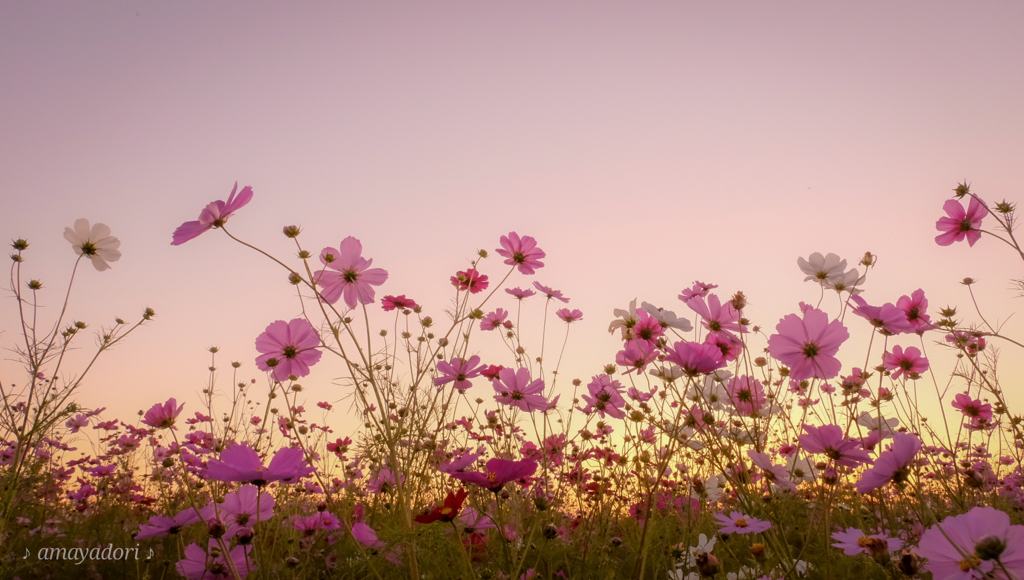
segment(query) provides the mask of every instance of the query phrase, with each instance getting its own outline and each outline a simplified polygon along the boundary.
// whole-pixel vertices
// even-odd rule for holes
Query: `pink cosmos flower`
[[[404,295],[395,296],[387,295],[382,299],[382,307],[384,311],[391,311],[396,309],[403,310],[416,308],[419,305],[412,299],[408,298]]]
[[[340,528],[340,520],[328,511],[323,511],[304,517],[297,515],[292,517],[291,526],[306,537],[312,536],[322,530],[335,530]]]
[[[237,491],[224,495],[224,502],[218,505],[219,517],[228,526],[224,538],[232,538],[243,527],[253,528],[258,522],[270,520],[274,516],[275,498],[271,494],[261,491],[256,485],[243,485]],[[210,509],[206,515],[209,520],[214,517],[214,510]]]
[[[238,186],[237,181],[227,201],[213,201],[203,209],[197,221],[186,222],[179,226],[173,234],[171,245],[177,246],[197,237],[211,228],[218,228],[223,226],[233,214],[237,210],[243,207],[251,201],[253,194],[251,186],[247,186],[235,197]]]
[[[630,368],[627,373],[635,371],[642,371],[646,366],[657,358],[660,352],[654,342],[633,339],[628,341],[624,346],[623,350],[619,351],[616,356],[616,364]]]
[[[909,347],[905,350],[900,346],[893,346],[892,353],[884,353],[883,360],[884,367],[891,371],[896,371],[890,376],[894,380],[898,380],[901,376],[905,375],[912,379],[915,379],[929,368],[929,364],[927,358],[923,357],[921,351],[915,347]]]
[[[474,269],[457,272],[456,276],[452,276],[450,280],[453,285],[461,291],[469,290],[473,294],[478,293],[486,289],[489,284],[487,275],[480,275],[478,271]]]
[[[309,367],[318,362],[323,354],[317,348],[321,343],[320,338],[309,322],[300,317],[287,322],[279,320],[271,323],[256,340],[256,348],[261,354],[256,360],[257,367],[264,371],[272,371],[273,378],[278,381],[286,381],[290,376],[301,377],[308,375],[310,371]]]
[[[727,331],[720,331],[718,332],[709,332],[704,342],[707,344],[712,344],[716,346],[721,350],[724,360],[729,361],[733,361],[737,359],[743,348],[743,343],[737,336]]]
[[[500,491],[506,483],[518,480],[531,476],[537,469],[538,463],[531,459],[525,459],[521,461],[514,461],[497,458],[491,458],[486,465],[486,473],[472,472],[458,472],[450,473],[451,476],[465,482],[474,484],[496,493]]]
[[[183,409],[184,404],[176,407],[176,399],[170,398],[164,405],[156,404],[146,413],[142,421],[145,424],[156,429],[168,428],[173,425],[177,417]]]
[[[758,533],[763,532],[771,527],[771,523],[746,516],[739,512],[734,511],[728,516],[721,514],[714,514],[720,525],[719,533],[724,534],[730,534],[735,533],[739,534]]]
[[[193,543],[185,548],[183,560],[179,561],[176,565],[177,572],[190,580],[227,580],[234,577],[228,564],[223,554],[219,554],[220,549],[217,540],[210,538],[208,546],[211,553],[210,557],[199,545]],[[257,569],[255,560],[247,557],[252,545],[238,545],[233,548],[228,556],[241,577],[244,578]],[[216,547],[217,556],[212,556]]]
[[[753,416],[764,407],[767,402],[767,398],[764,392],[763,387],[760,381],[753,377],[744,375],[739,377],[731,379],[728,386],[728,392],[732,403],[735,409],[742,415]]]
[[[664,333],[664,328],[660,321],[646,311],[641,310],[637,312],[637,316],[629,327],[630,333],[630,338],[634,338],[652,343],[656,342]]]
[[[718,295],[711,294],[705,297],[694,296],[685,302],[693,311],[702,317],[702,325],[709,330],[715,332],[721,331],[746,332],[745,326],[739,323],[740,314],[730,301],[722,305]]]
[[[959,349],[966,350],[969,356],[973,355],[980,351],[985,349],[986,343],[984,337],[976,335],[970,332],[959,331],[945,335],[945,340]]]
[[[931,571],[935,580],[980,578],[989,573],[992,578],[1007,579],[1002,568],[1019,578],[1024,577],[1024,525],[1010,525],[1009,515],[992,507],[976,507],[965,514],[946,518],[941,523],[926,530],[920,540],[918,554],[928,559],[924,570]]]
[[[552,289],[552,288],[543,285],[536,281],[533,284],[536,289],[543,294],[545,294],[549,300],[553,298],[561,301],[564,303],[568,303],[569,299],[564,297],[561,291]]]
[[[880,307],[870,306],[861,296],[852,296],[851,301],[858,305],[853,308],[853,312],[866,319],[884,335],[895,335],[905,333],[916,332],[917,327],[909,322],[906,312],[893,304],[887,303]]]
[[[504,263],[513,266],[517,266],[519,271],[526,275],[533,275],[536,269],[545,265],[539,260],[547,255],[537,247],[536,240],[530,236],[521,237],[515,232],[511,232],[506,236],[501,236],[500,241],[502,248],[495,250],[498,254],[506,259]]]
[[[279,481],[292,484],[300,478],[313,473],[315,469],[307,464],[300,449],[289,447],[279,449],[267,467],[263,467],[258,454],[246,442],[229,448],[223,451],[219,460],[214,458],[209,460],[206,474],[207,478],[227,482],[243,482],[252,483],[259,487],[271,482]]]
[[[201,518],[199,512],[194,508],[190,507],[181,511],[173,518],[165,516],[155,516],[151,518],[147,524],[140,525],[140,529],[135,539],[140,540],[180,533],[181,529],[192,524],[199,522]]]
[[[755,465],[761,469],[766,480],[777,486],[793,491],[797,491],[797,486],[789,477],[789,473],[786,466],[772,464],[770,457],[766,454],[757,452],[751,448],[747,453]]]
[[[941,246],[948,246],[954,243],[967,239],[969,246],[973,246],[981,237],[981,224],[984,217],[987,212],[987,208],[981,200],[972,196],[968,209],[965,211],[961,203],[954,199],[947,200],[943,207],[948,217],[943,217],[936,221],[936,228],[942,233],[935,238],[936,243]]]
[[[987,424],[992,419],[992,406],[988,403],[984,403],[979,399],[974,399],[964,392],[956,395],[951,405],[962,413],[964,417],[970,420],[972,424],[979,425]]]
[[[73,418],[68,420],[65,425],[68,427],[71,433],[77,433],[83,427],[88,426],[89,422],[88,416],[84,414],[78,414]]]
[[[873,552],[877,552],[880,548],[882,553],[899,551],[903,546],[903,541],[897,538],[890,538],[885,535],[879,535],[869,536],[859,529],[851,527],[844,531],[837,531],[832,534],[832,539],[837,541],[831,546],[843,549],[844,553],[851,556]]]
[[[501,308],[497,308],[496,310],[484,316],[480,324],[480,329],[484,331],[489,331],[500,327],[504,323],[508,316],[508,312]]]
[[[512,289],[506,289],[505,291],[520,301],[525,299],[536,294],[533,290],[527,289],[522,289],[517,287]]]
[[[623,390],[623,385],[606,374],[594,376],[588,386],[588,394],[581,395],[583,400],[588,405],[584,408],[578,408],[581,412],[588,414],[597,411],[603,419],[606,415],[620,419],[626,415],[622,409],[625,405],[625,401],[622,396]]]
[[[497,379],[492,383],[495,390],[498,394],[493,397],[499,402],[529,412],[547,409],[549,405],[547,400],[542,394],[545,386],[544,381],[540,379],[531,381],[530,373],[527,369],[521,368],[517,371],[509,367],[500,371]]]
[[[64,238],[72,244],[74,252],[79,256],[84,256],[89,259],[97,271],[104,271],[110,268],[109,262],[120,260],[121,254],[119,250],[120,242],[116,237],[111,236],[111,229],[103,223],[96,223],[90,227],[90,222],[83,218],[75,221],[74,228],[65,228]]]
[[[922,289],[918,289],[909,296],[904,295],[897,301],[896,305],[899,309],[903,310],[906,315],[908,323],[914,328],[914,332],[920,334],[932,328],[930,321],[930,317],[927,313],[928,302]]]
[[[346,305],[350,308],[355,308],[357,303],[368,304],[374,302],[375,292],[371,286],[379,286],[387,280],[388,274],[386,270],[379,268],[370,268],[372,260],[361,257],[362,249],[360,241],[349,235],[340,244],[338,249],[327,247],[321,251],[320,260],[325,267],[316,276],[315,282],[322,287],[321,294],[323,300],[332,305],[343,295]]]
[[[705,297],[711,289],[718,288],[718,285],[712,284],[708,284],[698,281],[694,281],[693,285],[688,289],[684,289],[678,297],[684,303],[695,297]]]
[[[842,429],[836,425],[827,425],[820,427],[809,425],[803,425],[806,434],[800,435],[798,439],[804,451],[814,454],[824,454],[839,465],[852,468],[869,461],[870,457],[867,452],[863,450],[859,442],[848,441],[844,439]]]
[[[723,368],[726,364],[721,351],[717,345],[705,343],[701,344],[687,341],[678,341],[671,347],[666,347],[665,361],[677,364],[687,376],[692,377],[713,372],[718,369]]]
[[[797,381],[812,378],[830,379],[838,375],[842,365],[835,356],[841,344],[849,338],[849,333],[840,320],[828,321],[828,315],[817,309],[808,309],[801,318],[794,314],[786,315],[776,327],[777,334],[773,334],[768,341],[769,351],[772,356],[790,367],[790,378]]]
[[[470,379],[479,376],[484,369],[480,362],[480,356],[472,356],[467,361],[457,357],[448,362],[442,361],[437,363],[437,370],[444,375],[434,379],[434,386],[441,386],[450,382],[454,382],[454,388],[461,391],[465,391],[472,386]]]
[[[563,308],[557,311],[556,310],[556,315],[561,319],[567,323],[571,323],[582,319],[582,313],[580,310],[576,309],[571,310],[567,308]]]

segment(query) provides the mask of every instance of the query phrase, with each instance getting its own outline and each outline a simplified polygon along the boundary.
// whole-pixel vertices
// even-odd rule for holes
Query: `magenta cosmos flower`
[[[394,296],[386,295],[382,300],[382,307],[384,311],[391,311],[396,309],[403,310],[416,308],[419,305],[412,299],[408,298],[404,295]]]
[[[966,514],[946,518],[941,523],[926,530],[920,540],[918,554],[928,559],[925,570],[932,572],[934,580],[952,579],[963,580],[986,577],[1005,579],[1009,577],[1004,572],[1010,572],[1018,578],[1024,577],[1024,525],[1010,525],[1010,518],[1006,513],[991,507],[976,507]]]
[[[914,434],[895,432],[890,449],[880,454],[871,468],[865,470],[860,481],[856,485],[856,492],[861,493],[867,493],[881,487],[891,481],[898,484],[905,482],[908,476],[910,464],[922,446],[922,441]]]
[[[790,367],[790,378],[797,381],[811,378],[830,379],[836,377],[841,369],[841,363],[835,356],[842,343],[849,338],[849,333],[840,320],[828,321],[828,316],[819,309],[807,309],[802,318],[793,313],[781,319],[776,327],[777,333],[770,337],[768,343],[770,354],[777,359]]]
[[[200,514],[194,507],[190,507],[183,510],[174,517],[160,516],[155,516],[151,518],[147,524],[142,524],[138,533],[135,537],[136,540],[140,540],[163,536],[170,534],[177,534],[185,527],[200,521]]]
[[[728,392],[732,403],[735,409],[742,415],[753,416],[762,409],[767,402],[767,398],[762,385],[760,381],[750,376],[744,375],[740,377],[731,379],[728,386]]]
[[[184,549],[184,559],[177,563],[176,568],[181,575],[191,580],[225,580],[234,578],[232,571],[220,550],[217,540],[210,538],[208,546],[210,551],[210,555],[194,542]],[[257,569],[254,559],[247,557],[252,545],[238,545],[231,550],[229,556],[240,577],[244,578],[249,574]]]
[[[313,473],[315,469],[307,464],[300,449],[288,447],[279,449],[267,467],[263,467],[258,455],[246,442],[232,447],[222,452],[220,459],[210,459],[207,468],[207,478],[220,481],[252,483],[258,487],[277,481],[292,483],[300,478]]]
[[[962,413],[970,421],[973,426],[980,427],[988,424],[992,417],[992,406],[988,403],[984,403],[979,399],[974,399],[964,392],[956,395],[951,405]]]
[[[480,328],[483,331],[490,331],[500,327],[504,324],[508,316],[508,312],[501,308],[497,308],[496,310],[486,315],[481,319]]]
[[[505,368],[500,371],[497,378],[492,383],[493,387],[497,393],[494,398],[499,402],[529,412],[540,410],[547,410],[549,406],[547,399],[542,395],[545,386],[544,381],[540,379],[531,381],[530,372],[524,368],[517,369]]]
[[[111,236],[111,229],[103,223],[96,223],[90,227],[90,222],[84,218],[76,220],[73,228],[65,228],[64,238],[71,243],[75,252],[79,257],[84,256],[90,260],[97,271],[104,271],[110,268],[109,262],[120,260],[121,254],[119,250],[120,242],[116,237]]]
[[[150,408],[143,418],[142,422],[147,425],[156,429],[170,428],[174,423],[177,417],[183,409],[184,405],[176,406],[176,402],[175,398],[171,398],[163,405],[157,404]]]
[[[285,381],[291,376],[302,377],[309,374],[309,367],[318,362],[323,354],[317,348],[321,343],[320,338],[309,322],[301,318],[297,318],[286,323],[280,320],[271,323],[256,340],[256,349],[262,354],[256,358],[256,365],[260,370],[273,372],[274,380]]]
[[[516,266],[521,273],[528,275],[534,274],[536,269],[544,266],[540,259],[546,256],[545,252],[539,249],[535,239],[529,235],[521,237],[515,232],[511,232],[506,236],[501,236],[500,241],[502,248],[495,249],[497,253],[506,259],[504,263],[512,266]]]
[[[903,310],[906,315],[908,323],[914,328],[914,332],[921,334],[932,327],[930,321],[930,317],[927,313],[928,301],[925,296],[923,289],[918,289],[909,296],[904,295],[896,303],[897,308]]]
[[[916,379],[920,374],[928,370],[929,366],[928,360],[924,357],[919,349],[915,347],[909,347],[905,350],[900,346],[893,346],[892,353],[884,353],[883,364],[887,370],[894,371],[891,377],[894,381],[905,375],[912,379]]]
[[[844,531],[837,531],[832,534],[832,539],[837,541],[831,546],[843,549],[844,553],[851,556],[873,552],[895,552],[903,548],[903,541],[897,538],[891,538],[886,535],[866,535],[861,529],[849,527]]]
[[[987,211],[987,206],[973,195],[966,211],[960,202],[954,199],[947,200],[943,207],[948,217],[939,218],[936,223],[936,228],[942,233],[935,238],[937,245],[948,246],[954,243],[967,239],[969,246],[973,246],[981,237],[981,223]]]
[[[500,491],[506,483],[522,479],[531,476],[537,469],[538,463],[531,459],[525,459],[521,461],[514,461],[497,458],[491,458],[486,465],[486,473],[472,472],[451,472],[450,476],[465,482],[474,484],[496,493]]]
[[[603,419],[606,415],[619,419],[625,416],[623,409],[626,403],[622,396],[623,390],[623,385],[606,374],[602,374],[593,377],[588,386],[588,393],[581,397],[587,405],[585,408],[576,407],[586,415],[597,411]]]
[[[370,268],[373,259],[361,258],[362,244],[354,237],[348,236],[341,243],[338,249],[327,247],[321,251],[320,260],[325,266],[316,276],[316,283],[322,287],[321,295],[326,302],[333,305],[343,294],[346,305],[350,308],[355,308],[358,303],[369,304],[375,301],[373,286],[379,286],[387,280],[388,274],[386,270],[379,268]]]
[[[855,467],[870,460],[868,453],[862,448],[860,443],[846,440],[840,427],[836,425],[827,425],[820,427],[803,425],[806,434],[801,435],[798,439],[804,451],[814,454],[823,454],[835,461],[838,465],[848,467]]]
[[[231,538],[244,527],[253,528],[258,522],[270,520],[274,515],[275,499],[271,494],[261,491],[256,485],[243,485],[236,491],[225,495],[223,503],[218,505],[220,518],[228,527],[224,538]],[[211,519],[214,515],[214,510],[210,509],[206,515]]]
[[[249,185],[245,187],[236,195],[238,184],[237,181],[227,201],[213,201],[203,209],[197,221],[185,222],[174,231],[171,245],[177,246],[197,237],[211,228],[222,227],[235,212],[250,202],[253,195],[252,189]]]
[[[564,297],[560,290],[555,290],[536,281],[532,285],[540,292],[546,295],[548,299],[556,299],[565,303],[569,303],[569,298]]]
[[[557,311],[556,310],[556,315],[562,320],[567,323],[571,323],[582,319],[583,314],[579,309],[575,309],[571,310],[567,308],[563,308]]]
[[[479,376],[484,369],[480,362],[480,356],[473,356],[466,360],[459,358],[454,358],[449,362],[442,361],[437,364],[437,369],[443,375],[434,379],[434,386],[441,386],[450,382],[454,382],[454,388],[461,391],[465,391],[472,386],[470,379]]]
[[[698,343],[683,341],[678,341],[671,347],[666,347],[665,360],[681,367],[683,373],[690,377],[695,377],[702,374],[707,374],[726,366],[722,351],[716,344]]]
[[[478,293],[486,289],[489,284],[487,275],[482,275],[475,269],[471,269],[464,271],[458,271],[455,276],[450,277],[451,284],[461,291],[467,290],[474,294]]]
[[[714,514],[720,525],[719,533],[724,534],[728,534],[735,533],[739,534],[756,533],[764,532],[771,527],[771,523],[746,516],[739,512],[734,511],[728,516],[721,514]]]
[[[853,312],[866,319],[884,335],[894,335],[904,333],[916,332],[917,327],[909,322],[906,311],[890,303],[886,303],[879,307],[869,305],[861,296],[852,296],[851,299],[857,306],[853,308]]]

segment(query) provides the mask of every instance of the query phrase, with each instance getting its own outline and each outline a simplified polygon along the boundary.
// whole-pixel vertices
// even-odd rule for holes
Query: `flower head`
[[[841,466],[850,467],[855,467],[870,460],[870,456],[862,448],[860,443],[846,440],[840,427],[832,424],[819,427],[804,424],[803,428],[807,432],[798,438],[804,451],[815,454],[824,454]]]
[[[469,269],[469,270],[457,272],[456,276],[452,276],[450,280],[453,285],[461,291],[468,290],[473,294],[478,293],[486,289],[489,284],[487,275],[482,275],[475,269]]]
[[[724,534],[730,534],[735,533],[739,534],[758,533],[763,532],[771,527],[771,523],[746,516],[739,512],[734,511],[728,516],[721,514],[715,514],[715,518],[717,519],[720,526],[719,533]]]
[[[916,332],[917,327],[909,322],[906,311],[888,302],[880,307],[870,306],[861,296],[852,296],[851,301],[858,305],[853,308],[853,312],[866,319],[884,335],[894,335],[903,333]]]
[[[501,327],[506,320],[508,315],[507,311],[501,308],[497,308],[496,310],[485,315],[481,320],[480,325],[480,329],[484,331],[489,331]]]
[[[224,495],[224,501],[219,507],[219,517],[228,526],[224,538],[234,537],[236,533],[244,527],[253,528],[257,522],[270,520],[274,516],[275,499],[272,494],[261,491],[256,485],[243,485],[237,491]],[[206,515],[211,519],[214,515],[212,508]]]
[[[832,534],[832,539],[836,540],[832,547],[842,548],[846,555],[854,556],[859,554],[895,552],[900,550],[903,545],[903,541],[897,538],[890,538],[885,535],[866,535],[861,529],[850,527],[843,531],[837,531]]]
[[[536,269],[544,266],[540,259],[546,256],[545,252],[539,249],[535,239],[529,235],[521,237],[515,232],[511,232],[506,236],[501,236],[500,241],[502,248],[495,250],[498,254],[506,259],[504,263],[513,266],[517,266],[520,272],[527,275],[533,275]]]
[[[567,308],[563,308],[557,311],[556,310],[556,315],[566,323],[571,323],[582,319],[582,313],[580,310],[576,309],[571,310]]]
[[[404,295],[394,296],[386,295],[382,300],[382,307],[384,311],[391,311],[396,309],[403,310],[416,308],[419,305],[412,299],[408,298]]]
[[[505,368],[500,371],[497,378],[492,383],[494,388],[497,393],[494,398],[499,402],[529,412],[540,410],[547,410],[549,403],[542,393],[545,385],[543,380],[539,379],[531,381],[530,372],[524,368],[517,369]]]
[[[280,381],[288,380],[289,376],[302,377],[309,374],[309,367],[318,362],[323,354],[317,348],[320,344],[320,338],[308,321],[302,318],[297,318],[287,322],[279,320],[271,323],[256,340],[256,348],[261,354],[255,361],[260,370],[272,372],[275,380]]]
[[[842,365],[835,356],[840,346],[850,335],[840,320],[828,321],[828,315],[818,309],[807,309],[802,318],[794,314],[786,315],[776,327],[777,334],[770,336],[768,343],[769,351],[773,357],[790,367],[790,378],[799,381],[813,377],[824,379],[830,379],[838,375]]]
[[[155,516],[151,518],[147,524],[140,525],[140,529],[135,538],[140,540],[180,533],[181,529],[192,524],[199,522],[201,518],[199,513],[192,507],[188,507],[180,512],[173,518],[165,516]]]
[[[514,461],[497,458],[491,458],[486,465],[486,473],[472,472],[451,472],[451,476],[462,481],[474,484],[496,493],[502,489],[505,484],[531,476],[537,469],[538,463],[531,459],[525,459],[521,461]]]
[[[470,379],[479,376],[485,367],[480,364],[480,356],[473,356],[466,360],[457,357],[448,362],[442,361],[437,364],[437,369],[443,375],[434,379],[434,386],[441,386],[450,382],[454,382],[454,388],[458,390],[464,391],[472,386]]]
[[[209,459],[206,476],[210,479],[229,482],[246,482],[261,486],[271,482],[280,481],[287,483],[292,483],[305,476],[313,473],[315,469],[307,464],[300,449],[289,447],[279,449],[267,467],[263,467],[258,454],[245,442],[222,451],[220,459]]]
[[[929,368],[928,360],[924,357],[919,349],[915,347],[909,347],[904,350],[901,346],[895,345],[890,353],[885,353],[883,357],[883,364],[887,370],[894,371],[891,376],[894,381],[905,375],[912,379],[924,372]]]
[[[120,242],[116,237],[111,236],[110,228],[104,224],[98,223],[90,227],[89,221],[85,219],[77,219],[73,228],[65,228],[64,238],[71,243],[75,252],[79,256],[85,256],[90,260],[97,271],[103,271],[110,268],[109,262],[120,260],[121,254],[119,250]]]
[[[414,517],[416,522],[421,523],[431,523],[436,521],[449,522],[453,521],[458,515],[462,507],[463,503],[470,493],[461,487],[457,493],[449,492],[442,505],[436,507],[428,513]]]
[[[925,570],[931,571],[935,580],[981,578],[983,574],[991,573],[992,577],[1004,579],[1003,569],[1019,577],[1024,577],[1024,525],[1010,525],[1009,515],[992,507],[976,507],[965,514],[946,518],[941,522],[925,531],[919,543],[918,554],[928,559]]]
[[[386,270],[379,268],[371,268],[372,260],[361,257],[362,249],[360,241],[349,235],[340,244],[338,249],[327,247],[321,251],[320,260],[326,267],[316,274],[315,282],[322,287],[321,294],[324,301],[333,304],[343,295],[346,305],[350,308],[355,308],[357,303],[368,304],[374,302],[374,291],[372,286],[379,286],[387,280],[388,274]]]
[[[517,288],[507,289],[505,291],[520,301],[525,299],[536,294],[533,290],[527,289],[523,289],[516,287]]]
[[[145,424],[155,429],[170,428],[174,423],[176,418],[183,409],[184,404],[176,407],[176,399],[170,398],[166,403],[154,405],[145,415],[142,421]]]
[[[177,228],[173,234],[172,245],[180,245],[200,235],[210,229],[222,227],[235,211],[243,207],[251,201],[253,194],[251,186],[244,187],[236,196],[238,184],[237,181],[227,201],[213,201],[203,209],[197,221],[186,222]]]
[[[184,558],[175,565],[178,573],[190,580],[226,580],[234,577],[217,540],[210,538],[208,546],[209,554],[194,542],[184,549]],[[243,579],[256,569],[256,562],[247,555],[252,545],[237,545],[228,553],[234,568]]]
[[[891,481],[898,483],[905,482],[909,474],[909,465],[922,446],[922,442],[915,434],[897,432],[893,434],[893,442],[890,449],[880,454],[870,469],[865,470],[856,486],[857,493],[867,493],[881,487]]]
[[[921,334],[932,327],[929,316],[927,313],[928,301],[925,297],[923,289],[918,289],[909,296],[904,295],[896,303],[897,308],[903,310],[906,315],[908,323],[914,328],[914,332]]]
[[[969,246],[973,246],[981,237],[981,223],[987,211],[986,205],[978,198],[973,195],[966,211],[959,201],[952,199],[946,201],[943,208],[947,215],[936,221],[936,228],[942,233],[935,238],[937,245],[948,246],[954,243],[967,239]]]
[[[798,258],[798,265],[803,272],[807,275],[805,281],[816,280],[820,285],[825,286],[829,283],[834,283],[844,281],[845,277],[844,271],[847,264],[846,260],[831,252],[825,256],[818,252],[811,254],[807,260],[803,258]]]
[[[552,288],[543,285],[536,281],[535,281],[533,285],[540,292],[546,295],[548,299],[558,299],[564,303],[568,303],[569,299],[564,297],[561,291],[552,289]]]

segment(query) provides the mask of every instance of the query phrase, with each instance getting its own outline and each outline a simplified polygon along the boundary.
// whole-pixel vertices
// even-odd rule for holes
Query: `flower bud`
[[[290,225],[283,228],[283,233],[286,237],[290,238],[294,238],[298,237],[301,232],[301,230],[298,226],[294,225]]]
[[[549,540],[556,538],[558,534],[558,528],[552,524],[548,524],[543,531],[543,537]]]
[[[993,535],[989,535],[979,540],[975,546],[975,554],[982,560],[997,560],[1007,547],[1007,545],[1005,541],[997,536]]]
[[[251,543],[253,538],[254,533],[252,529],[248,527],[243,527],[238,529],[235,537],[240,545],[247,545]]]
[[[12,247],[17,250],[20,251],[26,250],[29,246],[29,244],[25,239],[19,239],[12,241]]]
[[[921,564],[916,552],[912,550],[903,550],[897,566],[900,571],[908,576],[912,576],[920,570]]]
[[[755,560],[761,563],[766,562],[766,548],[764,544],[760,543],[755,543],[751,546],[750,551]]]
[[[705,577],[713,577],[718,573],[720,566],[717,557],[706,552],[700,552],[695,559],[695,563],[700,576]]]
[[[218,519],[214,519],[208,522],[208,532],[210,537],[215,539],[221,537],[226,533],[226,529],[223,523]]]

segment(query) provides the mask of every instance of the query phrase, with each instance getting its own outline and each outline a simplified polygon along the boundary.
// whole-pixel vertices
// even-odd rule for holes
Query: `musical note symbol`
[[[30,554],[29,550],[26,546],[26,553],[23,559],[23,560],[28,558]]]
[[[151,548],[150,548],[148,553],[147,560],[151,560],[153,558],[154,554],[154,550]]]

